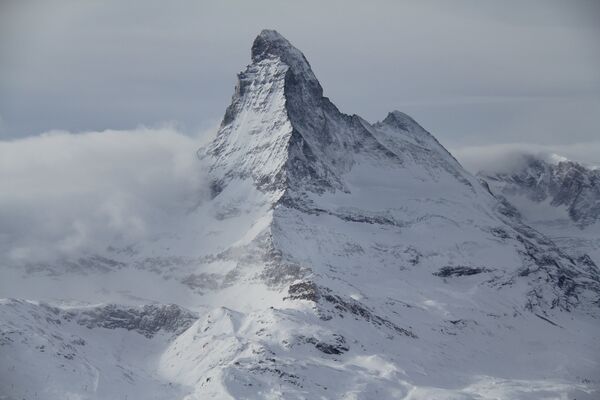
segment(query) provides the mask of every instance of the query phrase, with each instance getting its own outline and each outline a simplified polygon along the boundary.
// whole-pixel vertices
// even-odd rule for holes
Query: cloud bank
[[[466,169],[473,173],[482,172],[508,172],[519,167],[524,160],[523,155],[532,155],[550,161],[555,161],[566,159],[578,162],[593,168],[600,166],[600,141],[591,141],[560,145],[545,145],[526,143],[511,143],[475,146],[468,146],[450,149],[452,153]]]
[[[36,136],[8,141],[0,141],[0,180],[2,187],[0,194],[0,263],[36,262],[103,251],[111,243],[133,243],[166,231],[175,231],[186,214],[207,196],[206,173],[195,153],[211,136],[208,132],[191,137],[169,126],[161,128],[141,128],[130,130],[75,133],[55,131]],[[463,147],[450,149],[463,165],[473,173],[481,171],[503,172],[518,167],[525,153],[547,158],[559,156],[593,165],[599,165],[600,141],[575,143],[568,145],[541,145],[517,143]]]
[[[0,250],[6,262],[39,261],[53,257],[64,257],[105,248],[109,243],[135,241],[149,236],[185,217],[185,213],[204,197],[204,173],[195,152],[202,145],[205,135],[187,136],[170,127],[156,129],[140,128],[127,131],[90,132],[77,134],[56,131],[24,139],[0,142],[0,181],[3,187],[0,193]]]

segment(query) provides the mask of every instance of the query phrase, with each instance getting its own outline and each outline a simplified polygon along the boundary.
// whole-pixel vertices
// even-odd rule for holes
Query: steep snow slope
[[[599,394],[599,313],[600,279],[597,265],[569,256],[546,237],[522,223],[515,209],[474,178],[427,132],[412,119],[396,110],[376,124],[342,113],[326,98],[305,57],[276,31],[262,31],[252,46],[252,62],[242,74],[215,141],[198,151],[201,166],[211,173],[211,198],[199,202],[184,221],[157,234],[155,240],[145,243],[112,245],[105,254],[83,255],[80,259],[2,268],[3,296],[23,296],[49,302],[58,307],[12,300],[0,304],[4,316],[2,354],[18,361],[0,365],[12,385],[2,394],[17,399],[27,393],[24,376],[42,391],[46,378],[35,360],[71,366],[53,378],[56,390],[44,392],[44,398],[112,398],[116,396],[200,399],[334,398],[487,399],[594,397]],[[172,318],[153,318],[151,339],[139,332],[138,323],[92,324],[83,335],[79,316],[59,324],[47,315],[70,315],[65,302],[176,303],[193,311],[176,308],[185,322],[174,324]],[[49,332],[93,338],[84,361],[107,374],[88,375],[100,382],[93,388],[111,387],[112,392],[73,387],[84,364],[78,357],[64,362],[58,350],[49,362],[35,347]],[[123,358],[138,375],[131,380],[117,369],[104,369],[115,360],[116,347],[96,347],[96,343],[116,343],[123,340],[136,342]],[[123,320],[138,320],[139,308],[112,306],[129,310]],[[111,313],[99,313],[95,321],[112,321]],[[146,346],[146,359],[133,351]],[[52,341],[53,350],[65,343]]]
[[[527,223],[541,231],[562,247],[576,257],[590,256],[595,264],[600,264],[600,169],[588,167],[581,164],[558,157],[544,157],[525,154],[520,157],[522,162],[515,163],[515,167],[507,171],[488,171],[478,174],[486,180],[494,192],[510,201],[518,210]]]

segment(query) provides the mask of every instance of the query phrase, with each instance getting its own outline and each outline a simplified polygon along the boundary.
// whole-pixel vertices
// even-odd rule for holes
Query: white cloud
[[[511,143],[460,147],[451,149],[452,154],[459,160],[464,167],[473,173],[481,171],[498,172],[503,172],[517,168],[523,160],[523,155],[532,155],[555,162],[560,160],[567,159],[593,167],[600,165],[600,141],[592,141],[590,142],[582,142],[560,145],[547,145],[524,143]]]
[[[140,128],[128,131],[107,131],[76,134],[55,131],[34,137],[10,141],[0,141],[0,180],[2,187],[0,194],[0,252],[13,261],[17,259],[31,261],[101,249],[116,240],[123,242],[141,239],[169,224],[173,224],[204,197],[204,174],[195,152],[202,145],[203,136],[189,137],[169,127],[158,129]]]

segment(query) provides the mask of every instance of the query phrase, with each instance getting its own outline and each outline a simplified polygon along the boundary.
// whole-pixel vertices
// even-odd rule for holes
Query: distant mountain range
[[[600,169],[588,166],[556,156],[550,157],[538,155],[522,154],[511,170],[498,172],[487,171],[478,173],[487,183],[495,195],[511,203],[519,212],[525,222],[548,236],[563,249],[575,257],[585,259],[590,258],[590,262],[600,265]]]

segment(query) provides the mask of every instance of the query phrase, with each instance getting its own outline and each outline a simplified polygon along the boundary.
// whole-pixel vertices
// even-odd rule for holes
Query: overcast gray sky
[[[597,143],[600,135],[600,0],[482,1],[158,1],[46,1],[0,0],[0,138],[13,139],[58,129],[74,132],[109,129],[131,129],[141,124],[153,127],[166,121],[177,122],[182,131],[192,133],[218,125],[233,91],[237,73],[248,63],[251,43],[261,28],[275,28],[305,53],[326,93],[341,110],[374,121],[382,119],[389,110],[399,109],[413,116],[451,149],[522,142],[552,146]],[[582,146],[583,152],[574,155],[589,161],[600,161],[599,147]]]

